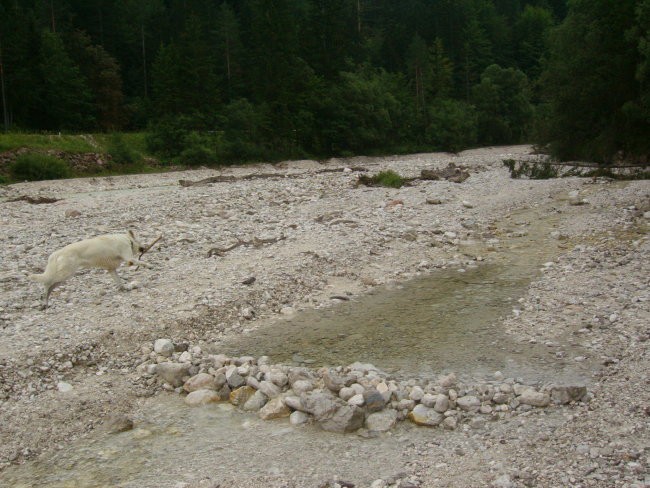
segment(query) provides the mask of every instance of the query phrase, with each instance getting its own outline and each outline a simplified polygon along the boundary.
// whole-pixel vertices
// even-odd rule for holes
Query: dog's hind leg
[[[48,308],[49,304],[49,297],[51,293],[61,282],[58,282],[47,285],[44,285],[45,287],[43,295],[42,300],[41,310],[44,310]]]

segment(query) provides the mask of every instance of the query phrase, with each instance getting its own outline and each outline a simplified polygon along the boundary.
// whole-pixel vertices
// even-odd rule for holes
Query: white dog
[[[129,230],[127,234],[110,234],[80,241],[66,246],[50,255],[44,273],[40,274],[30,274],[29,278],[44,285],[42,309],[47,308],[50,293],[57,286],[75,274],[78,269],[85,268],[97,268],[106,269],[120,289],[124,289],[123,281],[115,271],[123,261],[131,265],[140,265],[151,269],[150,265],[135,258],[136,253],[146,250],[135,238],[133,232]]]

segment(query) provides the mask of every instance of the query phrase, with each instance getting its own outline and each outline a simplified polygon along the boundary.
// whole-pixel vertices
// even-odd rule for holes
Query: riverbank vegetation
[[[650,0],[523,0],[401,1],[374,0],[184,1],[141,0],[136,2],[58,0],[17,2],[0,0],[0,57],[2,121],[0,152],[25,147],[39,151],[96,152],[111,154],[111,161],[126,168],[154,157],[163,165],[199,166],[261,160],[435,151],[458,151],[469,147],[530,142],[560,159],[587,159],[605,165],[622,161],[646,165],[650,149]]]

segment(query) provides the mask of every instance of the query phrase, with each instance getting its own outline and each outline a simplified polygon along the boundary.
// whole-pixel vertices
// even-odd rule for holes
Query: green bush
[[[400,188],[406,184],[406,180],[402,176],[391,170],[387,170],[370,177],[363,175],[359,178],[359,183],[368,186],[378,186],[394,188]]]
[[[193,132],[186,139],[186,146],[178,158],[180,163],[185,165],[192,166],[210,165],[215,163],[216,156],[214,150],[210,148],[210,137],[201,135],[197,133]]]
[[[108,151],[114,163],[121,165],[131,165],[138,161],[139,158],[136,152],[130,147],[126,143],[122,135],[118,133],[114,133],[110,137],[108,144]]]
[[[66,178],[71,176],[71,171],[66,162],[58,158],[44,154],[34,153],[28,153],[19,156],[10,166],[9,171],[12,179],[18,181],[34,181],[56,179]]]

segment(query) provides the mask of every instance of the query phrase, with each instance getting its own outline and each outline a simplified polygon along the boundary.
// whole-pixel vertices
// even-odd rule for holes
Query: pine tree
[[[42,109],[39,126],[46,129],[55,130],[83,130],[92,127],[93,123],[91,97],[87,84],[80,71],[69,56],[59,35],[51,32],[43,31],[41,38],[41,44],[39,64],[41,79],[40,101]]]

